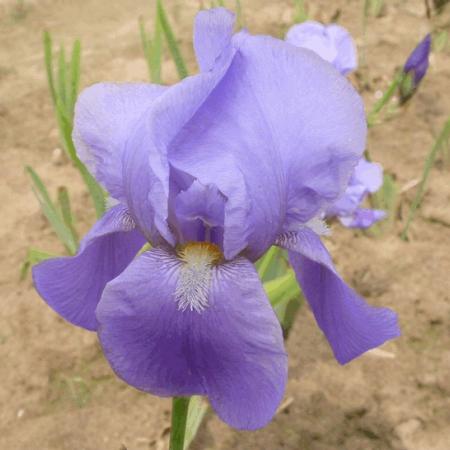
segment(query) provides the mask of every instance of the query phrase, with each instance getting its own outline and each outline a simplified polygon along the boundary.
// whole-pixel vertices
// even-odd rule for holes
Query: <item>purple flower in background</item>
[[[376,222],[385,218],[386,214],[385,211],[361,208],[360,205],[368,195],[377,191],[382,186],[383,180],[383,171],[381,165],[377,163],[368,162],[365,158],[361,158],[354,170],[350,178],[347,188],[344,193],[339,199],[326,209],[325,215],[328,217],[336,216],[344,226],[351,228],[368,228]]]
[[[412,76],[412,80],[413,84],[412,88],[415,89],[425,75],[427,71],[429,64],[429,56],[431,48],[431,35],[427,34],[425,38],[419,43],[408,58],[404,66],[403,70],[405,74],[409,74]]]
[[[298,47],[305,48],[311,50],[330,63],[340,72],[345,75],[353,71],[357,68],[357,53],[355,44],[349,32],[344,28],[336,24],[324,25],[318,22],[312,21],[307,21],[290,27],[286,35],[286,41]]]
[[[253,36],[243,31],[233,36],[234,16],[223,8],[198,13],[193,40],[201,72],[170,87],[142,84],[96,84],[80,94],[75,113],[74,139],[79,156],[117,202],[86,236],[76,256],[48,260],[33,268],[35,286],[47,303],[67,321],[97,332],[105,354],[116,374],[134,387],[161,396],[206,395],[219,416],[234,428],[251,429],[262,427],[271,419],[283,395],[287,376],[287,360],[280,326],[266,296],[253,264],[274,243],[289,250],[290,260],[317,321],[326,336],[338,361],[344,363],[398,335],[397,316],[388,309],[371,307],[339,278],[325,247],[311,225],[326,207],[338,199],[365,147],[366,123],[361,99],[345,78],[310,52],[267,36]],[[134,257],[147,240],[153,249]]]

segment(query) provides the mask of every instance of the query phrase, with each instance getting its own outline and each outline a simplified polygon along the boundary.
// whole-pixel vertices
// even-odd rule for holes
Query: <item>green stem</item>
[[[170,450],[184,450],[184,446],[186,427],[189,403],[190,401],[190,397],[174,397],[172,401],[171,435],[170,436]]]
[[[407,240],[409,227],[414,217],[416,212],[420,205],[423,198],[424,193],[429,174],[434,163],[437,154],[443,144],[450,136],[450,117],[445,124],[440,134],[436,140],[426,160],[422,177],[417,192],[410,209],[406,224],[401,234],[401,239]]]
[[[396,92],[400,84],[403,80],[405,75],[402,70],[394,79],[391,84],[380,99],[376,102],[368,116],[367,123],[368,121],[368,128],[372,127],[375,123],[378,115],[382,109],[390,100]]]

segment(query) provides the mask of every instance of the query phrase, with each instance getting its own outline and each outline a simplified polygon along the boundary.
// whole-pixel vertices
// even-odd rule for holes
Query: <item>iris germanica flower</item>
[[[341,73],[345,75],[353,71],[357,68],[357,53],[355,45],[351,35],[345,28],[335,24],[324,25],[318,22],[312,21],[307,21],[293,26],[288,30],[286,36],[286,41],[296,46],[311,50],[317,54],[322,58],[335,66]]]
[[[421,41],[409,56],[403,68],[403,72],[407,76],[401,86],[401,93],[402,101],[404,102],[411,97],[425,75],[429,66],[429,56],[431,49],[431,35],[427,34],[425,38]]]
[[[159,396],[206,395],[219,417],[234,428],[251,429],[262,427],[272,418],[283,396],[287,377],[287,360],[281,329],[253,265],[273,243],[289,250],[290,261],[318,323],[327,338],[339,363],[345,363],[399,334],[395,312],[370,306],[339,277],[314,225],[323,210],[340,196],[365,147],[366,125],[362,100],[345,78],[314,54],[268,36],[253,36],[244,31],[233,35],[234,16],[223,8],[198,13],[194,31],[194,45],[200,72],[170,87],[147,84],[120,84],[102,83],[91,86],[81,94],[76,107],[73,137],[79,156],[117,203],[98,221],[84,239],[77,255],[44,261],[33,271],[35,287],[48,304],[69,322],[97,332],[106,357],[117,375],[134,387]],[[153,247],[135,257],[146,241]]]

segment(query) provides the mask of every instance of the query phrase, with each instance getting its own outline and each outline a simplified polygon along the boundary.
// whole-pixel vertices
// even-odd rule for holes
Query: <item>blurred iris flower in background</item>
[[[34,283],[40,294],[55,311],[74,324],[97,332],[106,357],[117,375],[134,387],[161,396],[206,395],[220,418],[235,428],[252,429],[262,427],[272,418],[282,398],[287,378],[287,360],[280,326],[253,265],[274,243],[288,250],[290,261],[317,322],[328,340],[338,361],[342,364],[400,334],[396,314],[388,309],[371,307],[340,278],[320,237],[320,216],[343,195],[365,148],[366,122],[362,100],[347,79],[316,55],[270,36],[253,36],[244,31],[233,35],[234,15],[222,8],[198,13],[194,31],[194,47],[201,72],[169,87],[142,83],[130,84],[99,83],[84,90],[77,103],[73,136],[79,157],[109,193],[115,203],[85,237],[77,255],[44,261],[33,269]],[[147,241],[152,248],[135,256]]]
[[[337,217],[342,225],[351,228],[368,228],[378,221],[384,219],[387,214],[383,211],[359,207],[368,195],[377,191],[383,185],[383,171],[381,165],[377,163],[368,162],[365,158],[361,158],[354,170],[347,188],[338,200],[324,211],[324,217]],[[314,21],[307,21],[290,27],[286,35],[286,41],[298,47],[309,49],[331,64],[342,74],[346,75],[357,68],[357,55],[356,46],[349,32],[344,28],[336,24],[324,25]]]

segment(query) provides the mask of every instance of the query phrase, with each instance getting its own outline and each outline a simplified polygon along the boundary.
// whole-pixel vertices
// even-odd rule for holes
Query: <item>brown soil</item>
[[[83,43],[82,86],[101,80],[147,80],[147,74],[137,31],[137,16],[151,17],[151,2],[138,0],[69,2],[61,0],[1,0],[0,5],[0,158],[2,163],[0,246],[1,263],[0,368],[0,449],[19,450],[117,450],[162,449],[166,447],[170,402],[140,393],[116,379],[101,354],[95,335],[66,324],[39,299],[29,279],[19,284],[19,268],[30,246],[57,253],[64,251],[41,214],[23,169],[25,163],[33,166],[54,193],[59,185],[69,186],[81,231],[87,231],[94,217],[78,173],[66,162],[54,157],[54,149],[60,146],[42,62],[41,30],[51,29],[55,41],[69,45],[77,36]],[[252,433],[233,431],[210,413],[191,449],[346,450],[449,450],[450,444],[450,200],[449,165],[441,162],[434,167],[424,206],[413,224],[408,244],[397,237],[415,188],[402,193],[401,218],[380,237],[335,227],[328,245],[346,279],[374,304],[390,306],[399,313],[404,336],[344,367],[336,363],[308,308],[302,309],[287,343],[290,360],[290,376],[284,408],[266,429]],[[448,51],[432,54],[430,71],[412,102],[394,118],[370,131],[370,152],[403,186],[420,176],[425,157],[450,111],[450,55]],[[373,104],[375,90],[384,89],[388,80],[418,40],[433,27],[450,27],[450,7],[430,21],[426,18],[424,3],[419,0],[390,0],[382,17],[368,20],[366,56],[368,67],[360,70],[369,87],[364,93],[367,105]],[[292,10],[291,1],[243,0],[246,25],[253,31],[281,35],[291,22]],[[362,47],[362,1],[311,1],[310,13],[315,19],[327,21],[339,10],[341,23],[349,29]],[[170,16],[182,39],[183,50],[189,57],[191,71],[195,70],[191,46],[191,23],[199,2],[192,0],[167,1]],[[175,82],[176,78],[172,63],[164,62],[165,81]]]

